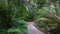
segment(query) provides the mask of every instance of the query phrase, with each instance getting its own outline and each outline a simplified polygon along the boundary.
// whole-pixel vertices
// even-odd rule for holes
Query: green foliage
[[[58,25],[56,24],[60,22],[59,21],[55,15],[56,15],[56,13],[55,9],[53,9],[47,10],[46,8],[44,9],[45,8],[41,9],[40,10],[36,12],[35,18],[36,22],[36,24],[35,22],[36,26],[38,26],[41,30],[42,31],[46,33],[47,32],[49,32],[49,30],[54,29],[56,29],[54,28]]]
[[[59,30],[60,32],[60,27],[58,28],[56,27],[55,29],[51,29],[49,32],[51,33],[49,34],[60,34]]]
[[[26,18],[28,15],[28,11],[27,11],[25,6],[24,5],[20,5],[18,8],[20,12],[20,15],[21,19],[26,19]]]
[[[7,31],[10,32],[19,32],[21,31],[17,28],[11,28]]]
[[[9,33],[16,34],[23,34],[27,33],[27,28],[26,27],[27,25],[25,21],[23,20],[19,20],[17,21],[18,20],[14,21],[11,23],[9,24],[11,24],[11,28],[8,29],[7,33],[8,33],[11,34]]]
[[[37,8],[41,8],[45,6],[45,4],[46,6],[48,2],[49,4],[49,0],[34,0],[36,3],[37,4]]]
[[[23,34],[27,33],[27,25],[25,21],[23,20],[26,16],[27,13],[25,8],[23,4],[23,3],[20,2],[21,0],[0,0],[0,34],[7,34],[5,33],[10,34]],[[22,2],[23,2],[24,1],[22,1]],[[22,7],[24,8],[21,8]],[[24,9],[24,10],[23,11],[23,9]],[[26,13],[25,14],[25,12],[26,12]],[[22,19],[22,17],[23,17],[23,18]],[[19,32],[18,33],[18,31],[19,31]]]
[[[49,13],[49,12],[46,7],[42,7],[44,8],[37,10],[39,11],[36,11],[34,15],[34,19],[36,20],[40,18],[47,17],[47,16]]]

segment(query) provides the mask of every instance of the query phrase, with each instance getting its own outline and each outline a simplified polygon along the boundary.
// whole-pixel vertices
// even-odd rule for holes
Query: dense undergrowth
[[[20,0],[0,0],[0,34],[26,34],[27,33],[27,22],[26,21],[24,21],[24,19],[27,13],[26,10],[24,6],[23,3],[20,3],[23,2],[23,1]],[[21,2],[20,1],[21,1]],[[24,10],[23,9],[24,9]]]
[[[41,9],[37,12],[36,13],[35,19],[36,18],[35,20],[36,24],[35,22],[36,26],[40,27],[38,29],[42,30],[41,31],[46,33],[47,34],[48,34],[49,31],[51,34],[57,33],[55,34],[59,34],[58,30],[59,32],[59,28],[56,28],[59,26],[57,26],[59,22],[60,24],[60,20],[56,14],[56,13],[55,9],[52,9],[48,11],[46,8],[44,9],[45,8]]]
[[[0,34],[27,34],[27,22],[25,21],[30,21],[34,20],[37,27],[39,27],[39,28],[41,31],[46,33],[46,34],[50,33],[51,34],[60,34],[59,30],[60,31],[59,27],[60,29],[60,12],[59,8],[60,10],[59,4],[55,1],[57,0],[27,0],[29,1],[25,0],[0,0]],[[52,7],[52,5],[53,5],[53,6]]]
[[[58,24],[56,24],[60,22],[59,19],[58,20],[54,13],[54,15],[52,10],[52,14],[49,13],[48,11],[46,11],[45,10],[43,11],[43,10],[41,10],[42,12],[38,13],[37,15],[39,14],[39,16],[37,17],[37,19],[36,19],[36,24],[38,27],[41,28],[41,29],[43,32],[49,32],[50,30],[52,31],[51,29],[55,29],[57,27]],[[54,9],[53,9],[54,10]],[[44,11],[45,11],[45,12]]]
[[[60,29],[60,14],[59,16],[60,12],[59,7],[60,9],[59,5],[60,7],[59,3],[60,4],[58,1],[60,0],[46,0],[40,1],[42,0],[36,0],[37,4],[36,5],[37,7],[33,10],[35,10],[34,15],[35,25],[39,28],[37,29],[41,29],[39,30],[47,34],[60,34],[59,30],[60,31],[59,27]]]

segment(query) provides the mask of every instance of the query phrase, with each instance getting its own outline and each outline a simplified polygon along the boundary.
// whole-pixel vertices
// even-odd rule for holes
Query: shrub
[[[27,23],[23,20],[15,20],[17,21],[13,21],[11,24],[10,22],[11,28],[8,28],[7,33],[12,34],[23,34],[27,33]]]
[[[52,32],[51,28],[52,29],[55,29],[57,25],[58,22],[59,24],[59,20],[56,16],[56,13],[54,9],[53,9],[48,12],[49,11],[44,11],[47,9],[43,10],[40,10],[40,12],[38,11],[39,12],[35,15],[38,16],[34,19],[36,19],[36,24],[35,22],[36,25],[39,29],[47,34],[47,32],[51,31]],[[41,14],[41,12],[42,12],[42,13]]]
[[[20,13],[20,12],[23,13],[24,11],[23,12],[18,9],[21,9],[20,5],[21,6],[23,6],[20,1],[21,0],[0,0],[0,34],[23,34],[27,33],[27,26],[26,22],[20,17],[24,17],[26,16],[22,16]],[[25,10],[25,7],[24,8]],[[26,15],[26,14],[25,13],[25,15]]]

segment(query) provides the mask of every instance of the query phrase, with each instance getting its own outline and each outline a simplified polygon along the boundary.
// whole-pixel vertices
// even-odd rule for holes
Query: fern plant
[[[41,10],[37,12],[36,16],[38,17],[35,18],[36,22],[37,23],[35,23],[37,27],[40,27],[38,28],[42,30],[41,31],[46,33],[47,34],[48,34],[49,31],[51,30],[52,33],[52,30],[51,29],[55,29],[57,25],[57,23],[59,23],[60,22],[55,15],[56,15],[56,13],[55,9],[47,10],[46,8],[44,9],[45,8],[41,9]]]
[[[22,10],[23,10],[24,7],[23,4],[22,5],[23,0],[22,1],[21,3],[20,0],[0,0],[0,34],[23,34],[27,33],[27,27],[25,26],[27,26],[26,22],[20,17],[24,17],[26,16],[22,16],[23,14],[21,16],[21,13],[25,12],[20,10]],[[23,7],[22,9],[21,9],[20,5],[21,6]],[[24,9],[25,10],[27,9]],[[26,14],[25,13],[25,15],[26,15]]]

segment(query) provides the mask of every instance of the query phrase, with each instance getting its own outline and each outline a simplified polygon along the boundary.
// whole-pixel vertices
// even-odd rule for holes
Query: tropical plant
[[[39,13],[38,11],[37,15],[39,14],[41,16],[37,16],[36,23],[36,27],[37,25],[41,30],[42,31],[46,33],[47,34],[46,32],[49,32],[49,30],[53,29],[58,25],[56,24],[60,22],[59,21],[55,14],[56,14],[56,12],[53,8],[53,10],[47,11],[43,10],[45,11],[42,10],[42,13]],[[40,12],[41,12],[41,11],[40,10]]]
[[[23,5],[24,3],[22,3],[23,2],[23,0],[22,1],[21,0],[0,0],[0,34],[26,34],[27,33],[27,27],[26,26],[27,26],[26,22],[23,19],[25,18],[25,16],[23,16],[23,13],[25,13],[25,11],[22,11],[24,7],[24,10],[27,10],[25,9],[24,5]],[[24,14],[24,15],[26,15],[26,14]],[[24,18],[22,19],[22,17]],[[23,7],[23,8],[20,7]],[[21,13],[22,13],[22,14]]]
[[[60,11],[59,10],[60,7],[59,7],[60,5],[56,2],[60,0],[43,0],[41,1],[41,0],[35,0],[35,2],[37,7],[36,7],[36,11],[34,12],[34,18],[36,22],[36,24],[39,28],[41,28],[41,30],[43,30],[44,32],[48,32],[50,30],[51,33],[54,30],[58,29],[60,27],[60,23],[59,23],[60,21],[59,20],[60,20],[60,17],[59,17],[60,15],[59,14],[60,14]],[[51,27],[53,28],[51,29]],[[58,32],[59,30],[57,30]],[[57,33],[58,34],[59,32]],[[51,7],[50,6],[51,6]],[[52,30],[53,29],[53,30]],[[44,30],[45,30],[45,31]],[[53,32],[54,33],[54,32]]]

